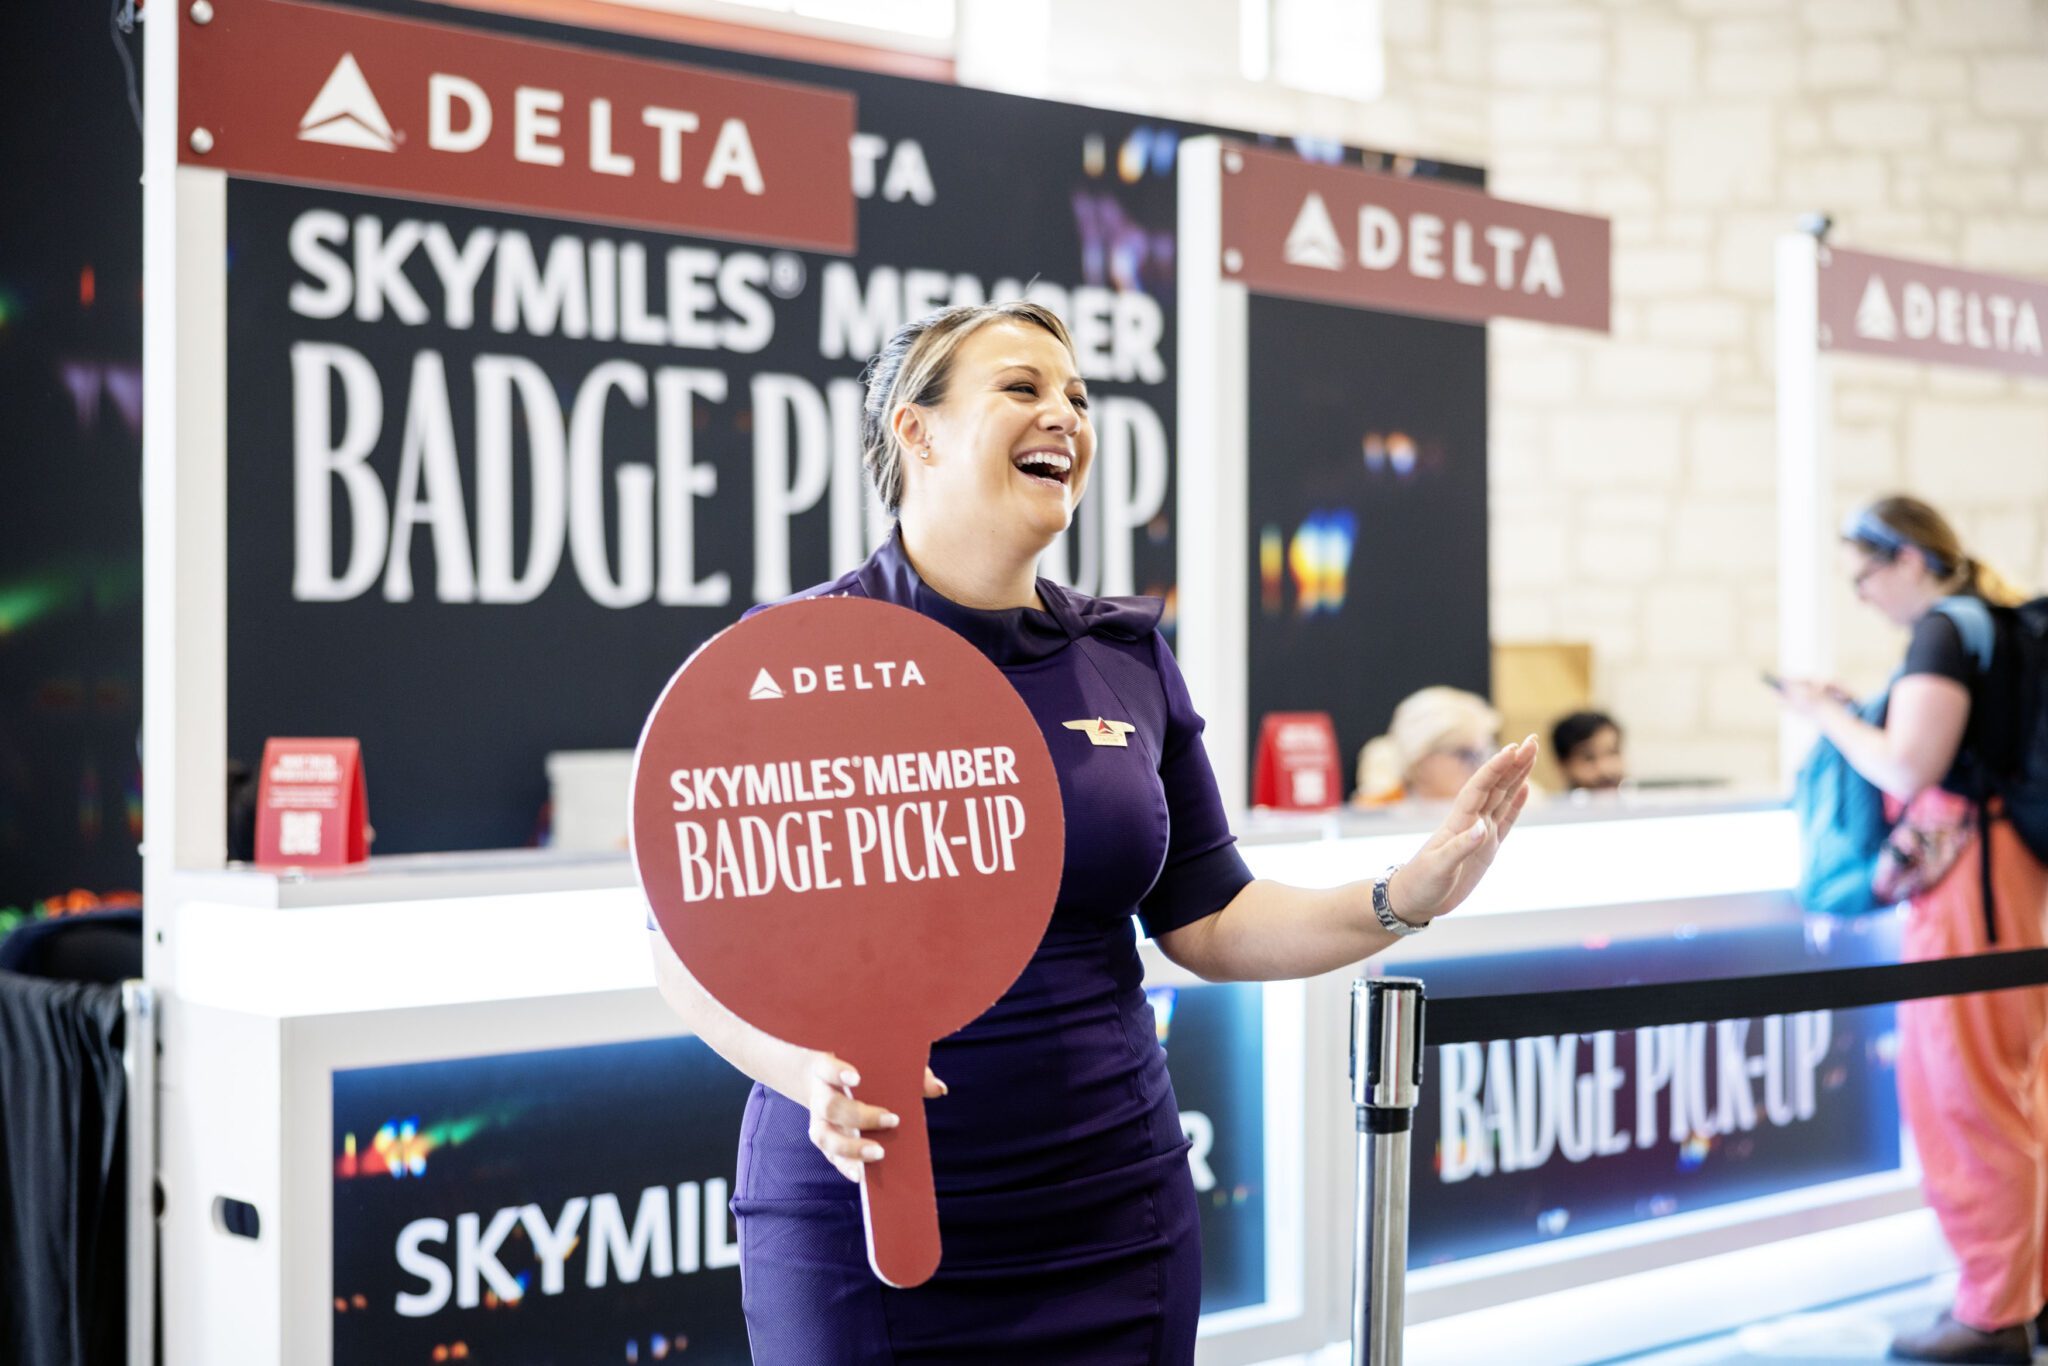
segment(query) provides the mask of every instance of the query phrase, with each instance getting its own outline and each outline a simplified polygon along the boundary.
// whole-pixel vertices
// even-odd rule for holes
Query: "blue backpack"
[[[2016,608],[1994,607],[1973,596],[1956,596],[1934,605],[1953,623],[1977,670],[1970,723],[1964,742],[1962,773],[1983,824],[1994,818],[2008,820],[2036,858],[2048,863],[2048,723],[2048,599],[2038,599]],[[1800,822],[1803,862],[1796,894],[1808,911],[1851,916],[1884,908],[1870,888],[1877,860],[1894,824],[1885,818],[1882,793],[1853,769],[1831,742],[1821,739],[1803,766],[1795,788],[1794,807]],[[1987,936],[1997,942],[1988,863],[1980,861]],[[1889,690],[1858,709],[1865,721],[1883,725]],[[1995,818],[1988,809],[1995,799],[2000,809]]]
[[[1800,769],[1792,802],[1800,827],[1802,862],[1795,894],[1809,912],[1839,916],[1859,915],[1883,909],[1872,889],[1876,861],[1894,824],[1885,815],[1883,794],[1851,766],[1835,745],[1824,737],[1819,740]],[[1884,725],[1889,690],[1858,706],[1858,714],[1873,725]]]

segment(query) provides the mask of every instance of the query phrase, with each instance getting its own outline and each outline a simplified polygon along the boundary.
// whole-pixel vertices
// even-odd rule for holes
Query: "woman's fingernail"
[[[861,1154],[864,1161],[878,1161],[883,1158],[884,1150],[879,1144],[870,1143],[863,1145]]]
[[[950,1086],[942,1080],[938,1080],[938,1084],[940,1088],[940,1095],[943,1096],[950,1093]]]
[[[892,1129],[900,1126],[900,1118],[896,1113],[884,1112],[880,1119],[880,1127],[886,1129]]]
[[[860,1082],[859,1074],[851,1068],[841,1070],[840,1078],[843,1084],[849,1087],[858,1086]]]

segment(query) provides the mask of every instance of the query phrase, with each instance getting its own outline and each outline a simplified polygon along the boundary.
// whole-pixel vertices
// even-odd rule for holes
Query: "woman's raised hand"
[[[810,1115],[809,1139],[844,1177],[858,1184],[865,1164],[882,1160],[884,1149],[867,1135],[899,1127],[900,1117],[881,1108],[856,1101],[851,1093],[861,1080],[849,1063],[820,1050],[809,1056],[804,1099]],[[924,1097],[929,1100],[946,1095],[948,1088],[926,1067],[924,1077]]]
[[[1388,890],[1391,907],[1398,918],[1418,925],[1446,913],[1462,903],[1484,875],[1529,798],[1528,779],[1538,755],[1535,735],[1504,748],[1477,771],[1456,796],[1448,816],[1419,852],[1397,872]]]

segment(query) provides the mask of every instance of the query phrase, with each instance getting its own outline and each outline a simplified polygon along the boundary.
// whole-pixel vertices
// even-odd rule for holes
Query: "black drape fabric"
[[[99,910],[28,921],[0,939],[0,971],[71,982],[115,984],[142,976],[142,919],[140,910]]]
[[[0,971],[0,1363],[40,1366],[117,1366],[125,1354],[125,1144],[120,1136],[126,1095],[121,1054],[125,1020],[119,986],[57,982]]]

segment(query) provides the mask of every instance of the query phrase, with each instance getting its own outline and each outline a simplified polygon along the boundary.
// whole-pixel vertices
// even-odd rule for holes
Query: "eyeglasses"
[[[1852,576],[1850,581],[1853,590],[1861,591],[1873,575],[1893,562],[1892,560],[1883,558],[1872,558]]]

